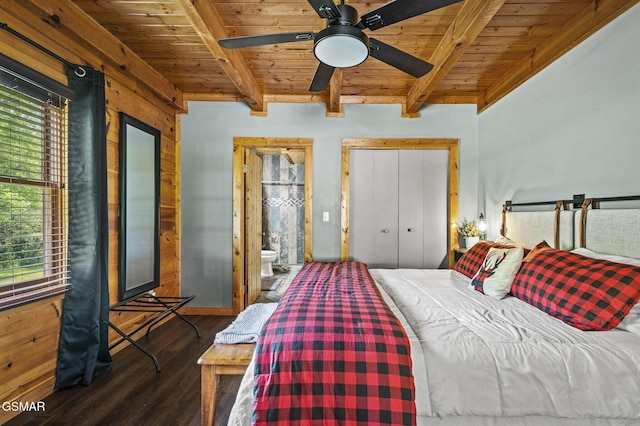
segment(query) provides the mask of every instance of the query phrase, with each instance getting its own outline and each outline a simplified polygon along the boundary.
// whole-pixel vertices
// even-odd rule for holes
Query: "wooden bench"
[[[214,420],[217,388],[220,375],[243,375],[252,358],[256,345],[253,343],[245,343],[243,344],[212,344],[203,355],[199,358],[198,363],[201,367],[201,422],[202,426],[206,426],[213,425]]]

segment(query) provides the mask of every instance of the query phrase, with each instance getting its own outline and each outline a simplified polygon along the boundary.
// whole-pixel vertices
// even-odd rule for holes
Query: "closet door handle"
[[[407,232],[414,232],[415,229],[413,228],[409,228],[408,227]]]
[[[391,231],[388,229],[381,229],[380,232],[383,233],[388,233]]]

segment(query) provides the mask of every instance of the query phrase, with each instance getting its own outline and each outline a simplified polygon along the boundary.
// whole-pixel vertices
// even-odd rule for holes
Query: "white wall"
[[[477,118],[475,105],[433,105],[423,108],[420,119],[402,119],[400,105],[345,105],[345,118],[326,118],[324,104],[269,104],[269,117],[252,117],[246,104],[237,103],[190,102],[188,114],[181,118],[182,293],[186,295],[195,294],[194,306],[231,307],[232,249],[232,169],[233,137],[294,137],[313,138],[313,260],[338,260],[340,252],[341,142],[342,138],[398,138],[403,137],[426,138],[458,138],[460,142],[459,217],[475,217],[477,213]],[[330,222],[322,222],[322,211],[330,212]]]
[[[640,61],[640,4],[631,9],[538,74],[479,116],[479,209],[487,212],[489,221],[489,239],[497,236],[501,206],[507,199],[519,202],[565,199],[581,193],[594,197],[640,194]]]

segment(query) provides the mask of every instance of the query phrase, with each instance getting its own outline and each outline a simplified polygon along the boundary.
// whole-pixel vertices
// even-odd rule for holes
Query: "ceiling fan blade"
[[[396,68],[417,78],[427,74],[433,67],[433,65],[416,57],[406,53],[394,47],[373,38],[369,38],[369,48],[371,56]]]
[[[292,42],[314,40],[314,32],[292,32],[290,33],[269,34],[263,35],[249,36],[221,39],[218,40],[219,45],[227,49],[232,49],[267,45]]]
[[[335,68],[320,62],[310,86],[309,89],[310,92],[317,92],[325,90],[329,84],[329,83],[334,72]]]
[[[340,12],[332,0],[308,0],[309,4],[311,5],[321,18],[328,19],[335,19],[341,16]]]
[[[365,14],[361,18],[361,24],[364,28],[368,28],[371,30],[375,30],[397,22],[435,10],[461,1],[463,0],[395,0]]]

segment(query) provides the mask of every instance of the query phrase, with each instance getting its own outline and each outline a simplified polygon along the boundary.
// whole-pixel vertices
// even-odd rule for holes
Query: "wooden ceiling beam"
[[[228,76],[254,112],[262,113],[266,110],[263,98],[263,91],[256,81],[240,53],[236,50],[225,50],[218,43],[218,39],[227,37],[224,23],[209,0],[177,0],[184,13],[211,53],[217,60],[220,66]]]
[[[124,73],[128,74],[137,82],[143,85],[154,94],[169,104],[177,110],[183,110],[182,93],[166,78],[148,64],[88,15],[79,7],[70,0],[23,0],[28,3],[30,8],[40,14],[43,21],[75,39],[80,39],[91,46],[89,47],[114,64]]]
[[[417,80],[407,94],[407,102],[403,109],[403,117],[416,117],[421,106],[458,61],[465,51],[479,35],[506,0],[465,0],[456,17],[449,27],[429,60],[435,66],[431,72]]]
[[[539,72],[578,44],[639,2],[640,0],[595,0],[577,15],[550,38],[541,44],[528,56],[523,59],[500,79],[482,93],[478,100],[478,113],[482,112]]]
[[[298,94],[294,95],[278,94],[265,94],[264,99],[265,103],[322,103],[329,104],[330,100],[328,96],[324,94]],[[376,96],[340,95],[341,110],[344,111],[344,104],[406,104],[406,97],[385,95]],[[475,93],[436,93],[430,95],[426,102],[430,104],[477,104],[478,98]],[[243,98],[238,95],[230,95],[222,93],[202,93],[188,92],[183,94],[186,101],[234,102],[242,102]]]
[[[343,106],[340,99],[341,98],[342,80],[342,69],[336,68],[334,71],[332,78],[330,82],[329,93],[329,101],[327,105],[327,117],[344,117],[344,111]]]

